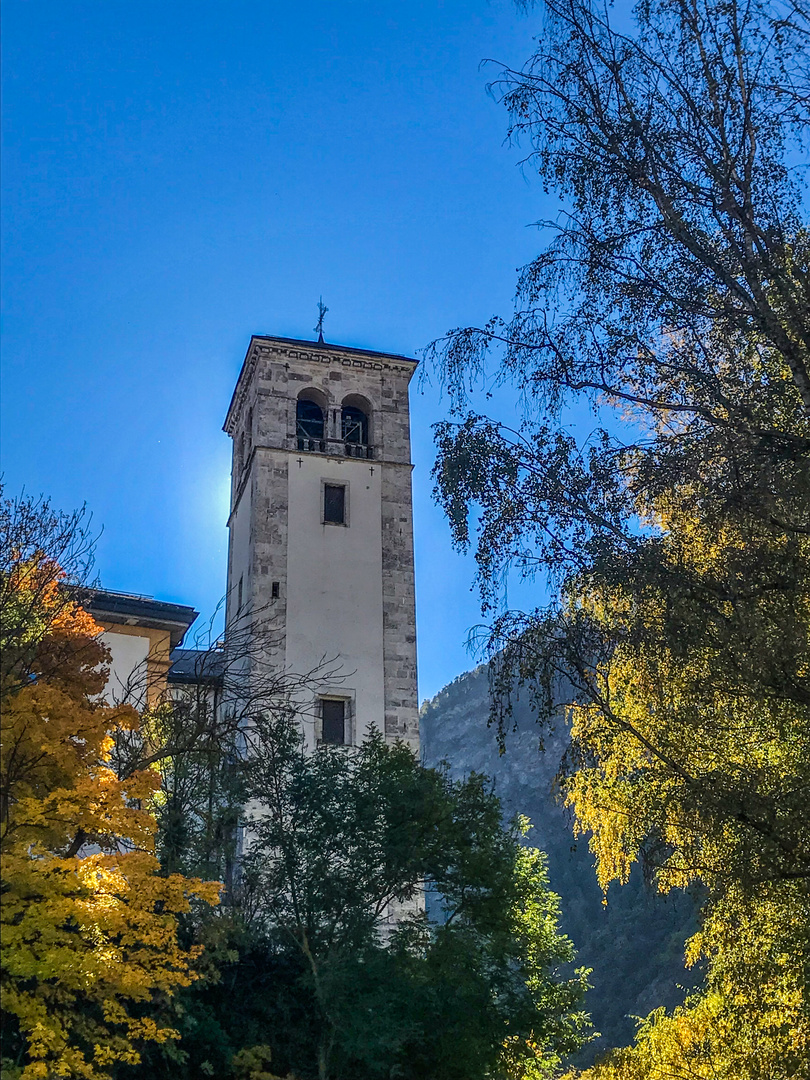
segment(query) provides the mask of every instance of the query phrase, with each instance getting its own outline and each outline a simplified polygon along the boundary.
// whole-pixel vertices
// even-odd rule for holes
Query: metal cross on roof
[[[314,329],[318,332],[318,343],[324,343],[323,330],[323,323],[325,315],[328,311],[328,307],[324,304],[321,296],[318,303],[318,309],[319,313],[318,322]]]

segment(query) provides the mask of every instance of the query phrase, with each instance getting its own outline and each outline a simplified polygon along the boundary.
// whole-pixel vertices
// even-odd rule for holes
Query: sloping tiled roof
[[[170,658],[171,666],[168,673],[168,683],[214,683],[221,682],[224,674],[224,660],[222,650],[217,648],[207,650],[195,649],[175,648],[172,652]]]
[[[195,609],[189,606],[160,601],[150,597],[98,589],[83,590],[81,604],[99,621],[139,626],[170,631],[173,648],[180,645],[187,631],[199,614]]]

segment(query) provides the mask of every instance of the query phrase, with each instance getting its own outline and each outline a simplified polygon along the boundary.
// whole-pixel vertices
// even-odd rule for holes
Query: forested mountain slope
[[[481,666],[451,683],[421,709],[422,754],[426,765],[434,766],[445,760],[457,777],[476,770],[492,777],[507,818],[517,813],[528,816],[533,824],[529,842],[547,852],[551,885],[562,899],[562,927],[577,948],[577,965],[594,969],[586,1003],[599,1036],[585,1052],[581,1061],[591,1061],[602,1048],[630,1043],[634,1029],[633,1016],[644,1016],[655,1007],[678,1005],[685,995],[682,987],[692,985],[697,974],[683,969],[684,940],[697,928],[694,898],[675,892],[663,898],[645,884],[637,867],[626,886],[612,886],[605,906],[596,880],[586,838],[574,839],[567,815],[551,790],[566,740],[562,730],[545,737],[545,752],[538,751],[539,730],[527,703],[518,700],[514,714],[517,730],[508,736],[505,755],[499,755],[494,729],[488,728],[489,698],[487,667]]]

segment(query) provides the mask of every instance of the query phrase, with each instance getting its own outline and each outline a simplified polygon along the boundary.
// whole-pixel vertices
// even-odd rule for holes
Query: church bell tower
[[[320,742],[358,744],[373,724],[390,740],[398,738],[418,748],[414,582],[408,385],[417,363],[409,358],[353,348],[281,338],[252,337],[223,428],[233,439],[226,634],[246,612],[266,613],[273,630],[273,663],[296,676],[314,671],[303,711],[307,741],[312,747]]]

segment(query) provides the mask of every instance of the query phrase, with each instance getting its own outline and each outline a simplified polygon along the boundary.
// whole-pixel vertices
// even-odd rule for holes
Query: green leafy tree
[[[585,975],[569,971],[572,948],[557,930],[558,900],[548,889],[543,856],[522,843],[527,822],[504,830],[499,803],[480,776],[454,783],[442,772],[422,768],[405,745],[388,745],[376,732],[358,749],[325,746],[307,755],[293,718],[276,713],[258,718],[246,734],[243,780],[249,808],[231,929],[216,981],[185,995],[182,1017],[184,1066],[174,1056],[153,1055],[155,1074],[194,1075],[205,1065],[219,1075],[236,1054],[260,1045],[270,1049],[273,1071],[302,1078],[428,1077],[464,1080],[494,1075],[550,1074],[562,1055],[582,1045],[585,1019],[579,1008]],[[422,910],[427,889],[429,916]]]
[[[601,884],[625,880],[633,863],[642,859],[663,890],[699,881],[709,889],[702,929],[687,954],[707,960],[707,993],[671,1017],[654,1017],[643,1029],[637,1051],[626,1051],[617,1076],[795,1077],[807,1075],[809,1017],[803,979],[808,962],[810,648],[810,398],[807,377],[810,336],[810,249],[792,164],[807,134],[807,14],[799,6],[673,1],[637,5],[632,33],[611,26],[608,11],[578,0],[550,1],[540,49],[522,72],[505,72],[502,83],[515,137],[531,141],[530,160],[564,204],[554,241],[520,276],[514,317],[455,332],[434,347],[460,416],[438,427],[437,489],[459,546],[471,543],[470,509],[477,506],[475,543],[484,605],[495,615],[491,628],[496,718],[505,737],[514,678],[533,683],[541,715],[550,718],[561,693],[569,707],[572,741],[563,788],[578,830],[589,833]],[[466,411],[466,389],[494,363],[493,378],[514,382],[530,406],[517,432]],[[533,612],[498,610],[504,573],[546,573],[555,591],[551,604]],[[566,423],[585,404],[596,410],[596,431],[579,440]]]

